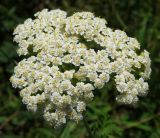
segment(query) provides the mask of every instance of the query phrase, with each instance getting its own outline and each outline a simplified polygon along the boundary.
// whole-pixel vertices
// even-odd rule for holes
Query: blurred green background
[[[0,3],[0,138],[160,138],[160,0],[1,0]],[[129,36],[136,37],[141,44],[142,49],[146,49],[150,52],[150,56],[152,60],[152,73],[151,78],[149,81],[150,89],[149,93],[146,97],[140,98],[140,100],[136,106],[118,105],[115,100],[115,90],[113,84],[109,84],[104,88],[96,92],[95,98],[89,105],[85,114],[86,120],[78,123],[78,124],[70,122],[64,126],[55,129],[46,124],[41,114],[37,113],[28,112],[26,108],[22,103],[18,91],[11,87],[9,80],[10,76],[12,75],[15,62],[20,60],[16,53],[17,44],[12,41],[13,38],[12,33],[14,28],[19,24],[23,22],[26,18],[33,17],[33,14],[44,8],[54,9],[59,8],[66,11],[70,14],[79,11],[90,11],[95,13],[95,15],[104,18],[108,21],[108,26],[117,29],[125,30]]]

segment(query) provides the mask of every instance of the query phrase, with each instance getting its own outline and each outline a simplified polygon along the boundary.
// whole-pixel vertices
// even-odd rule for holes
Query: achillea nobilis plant
[[[78,12],[67,18],[67,13],[59,9],[49,11],[45,9],[35,14],[35,19],[27,19],[24,23],[17,26],[14,32],[14,41],[18,43],[19,47],[17,51],[18,55],[24,57],[14,69],[14,73],[10,80],[11,80],[13,87],[21,89],[20,95],[24,104],[26,104],[28,110],[37,111],[39,108],[42,109],[45,120],[55,127],[66,123],[67,120],[72,120],[77,122],[83,119],[83,115],[82,114],[85,110],[88,102],[94,98],[93,91],[96,89],[100,89],[110,81],[111,74],[115,84],[115,86],[119,94],[116,98],[118,102],[126,104],[132,104],[138,102],[138,96],[142,96],[146,94],[148,90],[148,83],[145,81],[149,78],[151,71],[151,61],[149,57],[149,53],[145,50],[140,53],[140,45],[136,39],[127,36],[126,33],[120,30],[113,30],[107,26],[106,20],[98,17],[95,17],[93,13],[89,12]],[[89,46],[84,42],[93,42],[98,46]]]

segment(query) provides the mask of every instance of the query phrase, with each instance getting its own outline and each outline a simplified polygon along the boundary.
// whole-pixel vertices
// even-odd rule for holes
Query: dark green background
[[[0,138],[89,138],[87,137],[96,138],[160,138],[160,0],[1,0],[0,3]],[[145,97],[141,98],[137,105],[135,106],[118,105],[115,100],[115,89],[113,84],[109,84],[101,90],[95,92],[95,99],[90,104],[86,112],[86,122],[82,121],[77,124],[69,122],[67,125],[55,129],[46,124],[41,114],[28,112],[26,108],[22,103],[18,91],[11,87],[9,80],[10,76],[12,75],[15,62],[20,60],[16,53],[17,44],[13,43],[13,38],[12,34],[13,30],[18,24],[23,22],[26,18],[33,17],[33,14],[44,8],[54,9],[59,8],[66,11],[70,14],[79,11],[90,11],[95,13],[95,15],[104,18],[108,21],[108,26],[117,29],[121,29],[127,32],[128,35],[132,37],[136,37],[141,44],[142,49],[146,49],[150,52],[150,56],[152,61],[152,73],[151,78],[149,81],[150,89],[149,94]],[[88,129],[89,126],[90,132]]]

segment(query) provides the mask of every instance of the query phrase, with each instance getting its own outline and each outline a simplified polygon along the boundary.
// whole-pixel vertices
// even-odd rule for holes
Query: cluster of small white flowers
[[[29,110],[36,111],[39,109],[43,110],[45,119],[52,125],[57,126],[66,123],[67,119],[78,121],[84,118],[82,114],[86,108],[86,104],[93,99],[93,90],[102,88],[110,79],[110,75],[112,74],[112,78],[115,82],[116,87],[119,94],[116,99],[122,103],[131,104],[137,102],[138,98],[137,95],[145,95],[148,89],[148,83],[144,81],[149,78],[151,71],[149,53],[145,51],[138,55],[137,52],[140,48],[140,46],[136,39],[127,36],[125,32],[118,30],[112,30],[106,26],[107,22],[103,19],[94,16],[94,14],[89,12],[78,12],[67,18],[67,13],[58,9],[49,11],[45,9],[35,14],[35,20],[27,19],[24,23],[17,26],[14,32],[14,39],[19,45],[18,54],[26,57],[23,60],[19,62],[14,71],[14,75],[11,77],[11,81],[14,87],[21,89],[20,94],[22,96],[23,100]],[[92,41],[98,45],[98,50],[85,44],[90,41]],[[81,38],[86,39],[86,43],[80,41]]]

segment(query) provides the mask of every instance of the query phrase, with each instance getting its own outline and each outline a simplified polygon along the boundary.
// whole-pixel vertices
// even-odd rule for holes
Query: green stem
[[[112,10],[116,17],[121,26],[126,30],[127,28],[121,17],[117,11],[116,12],[116,7],[114,1],[115,0],[109,0],[109,2],[111,6]]]
[[[91,130],[85,117],[84,116],[83,121],[85,126],[89,136],[89,138],[94,138],[92,134]]]
[[[9,57],[1,48],[0,51],[10,62],[11,59],[16,66],[17,64],[17,62]]]
[[[145,118],[142,120],[135,122],[130,125],[128,125],[122,128],[126,129],[129,129],[133,127],[135,127],[139,125],[147,122],[155,118],[160,116],[160,114],[158,114]]]

